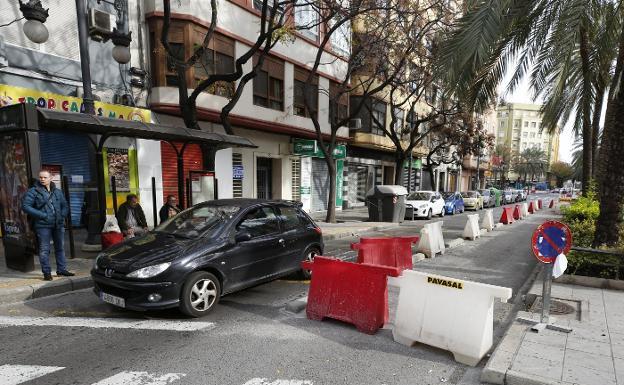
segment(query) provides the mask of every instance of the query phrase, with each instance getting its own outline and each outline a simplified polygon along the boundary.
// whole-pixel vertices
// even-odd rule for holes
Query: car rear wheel
[[[304,253],[304,259],[302,260],[309,262],[313,262],[315,257],[321,254],[318,248],[314,247],[309,247]],[[312,273],[310,270],[301,269],[300,274],[300,275],[302,279],[307,280],[311,279]]]
[[[454,207],[452,213],[452,215],[454,215],[458,214],[458,211],[457,207]]]
[[[212,274],[207,272],[199,271],[190,275],[184,284],[181,296],[180,309],[183,313],[192,317],[201,317],[212,311],[219,301],[221,293],[220,281]]]

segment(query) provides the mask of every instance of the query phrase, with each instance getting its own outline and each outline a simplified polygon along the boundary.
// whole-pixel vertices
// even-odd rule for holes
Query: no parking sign
[[[548,264],[554,263],[558,255],[568,253],[571,247],[572,241],[572,235],[568,226],[563,223],[556,221],[547,221],[540,225],[534,232],[532,238],[532,250],[537,259],[543,263]]]

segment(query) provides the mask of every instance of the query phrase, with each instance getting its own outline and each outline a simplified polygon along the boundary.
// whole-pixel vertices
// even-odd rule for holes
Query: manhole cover
[[[551,299],[550,308],[550,314],[555,315],[566,315],[570,314],[579,313],[579,304],[575,301],[566,301],[564,302],[560,300]],[[541,312],[543,306],[542,303],[542,297],[537,297],[534,303],[531,310],[534,312]]]

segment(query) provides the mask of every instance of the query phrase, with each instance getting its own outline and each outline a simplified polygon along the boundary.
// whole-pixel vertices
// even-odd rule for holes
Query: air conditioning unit
[[[88,12],[89,16],[89,33],[92,39],[96,41],[105,41],[109,39],[115,25],[115,21],[116,19],[115,15],[95,8],[91,8]]]

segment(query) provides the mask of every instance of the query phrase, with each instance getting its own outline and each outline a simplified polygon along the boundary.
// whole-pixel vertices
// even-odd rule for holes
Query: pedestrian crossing
[[[188,375],[184,373],[153,373],[142,371],[122,371],[90,385],[154,385],[183,384],[179,381]],[[68,369],[66,367],[31,365],[14,365],[9,364],[0,366],[0,385],[17,385],[41,378],[45,382],[45,376]],[[283,379],[253,378],[242,385],[313,385],[313,382],[308,380]]]

